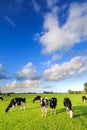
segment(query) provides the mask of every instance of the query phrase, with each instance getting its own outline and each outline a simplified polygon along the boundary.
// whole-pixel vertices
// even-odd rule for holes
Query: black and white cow
[[[85,103],[86,103],[87,98],[85,97],[87,96],[82,96],[82,102]]]
[[[33,101],[33,104],[36,100],[40,100],[40,104],[42,113],[42,116],[46,116],[47,114],[47,107],[49,102],[50,106],[51,112],[50,114],[52,114],[53,109],[55,114],[56,114],[56,110],[57,102],[57,98],[54,97],[50,99],[46,98],[42,98],[41,96],[36,96]]]
[[[41,96],[37,96],[33,99],[33,104],[36,100],[40,101]]]
[[[51,113],[50,113],[51,115],[53,110],[54,110],[54,114],[56,114],[56,110],[57,102],[57,98],[54,97],[50,99],[49,98],[50,104]]]
[[[3,98],[0,94],[0,99],[3,100]]]
[[[63,103],[66,108],[66,109],[69,113],[70,114],[70,118],[74,117],[73,116],[72,105],[71,100],[67,97],[65,98],[64,99]]]
[[[43,117],[47,115],[47,112],[48,100],[47,98],[42,98],[41,96],[37,96],[33,99],[33,103],[37,100],[41,101],[40,102],[40,105],[42,114],[42,118]]]
[[[25,108],[26,98],[13,98],[10,102],[5,111],[5,112],[9,112],[7,111],[11,108],[14,108],[14,111],[16,106],[20,106],[22,110],[22,106],[23,107],[25,111]]]

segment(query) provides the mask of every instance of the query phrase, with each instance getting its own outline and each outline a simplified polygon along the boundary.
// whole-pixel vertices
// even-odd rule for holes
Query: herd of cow
[[[33,103],[37,100],[41,101],[40,102],[40,105],[42,114],[42,118],[43,117],[47,115],[47,110],[48,104],[49,104],[51,112],[50,113],[51,115],[53,111],[55,115],[56,113],[57,99],[58,98],[54,97],[50,99],[49,100],[46,96],[46,98],[42,98],[41,96],[37,96],[33,99]],[[14,108],[15,110],[15,108],[17,105],[22,107],[21,108],[23,107],[25,111],[26,98],[21,98],[17,97],[19,98],[13,98],[10,102],[6,109],[5,108],[5,112],[8,112],[10,108]],[[73,116],[72,103],[70,99],[71,98],[66,97],[66,99],[65,97],[63,103],[66,108],[66,111],[68,111],[71,119]],[[86,96],[82,96],[82,102],[84,102],[85,103],[87,99]],[[0,96],[0,99],[3,100],[3,98],[4,97]]]

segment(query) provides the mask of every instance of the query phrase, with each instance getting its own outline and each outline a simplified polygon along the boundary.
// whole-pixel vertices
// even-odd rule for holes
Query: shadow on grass
[[[50,111],[50,109],[47,113],[47,116],[51,116],[60,114],[61,113],[66,111],[66,109],[64,108],[60,109],[57,109],[55,114],[54,110]]]
[[[74,106],[73,109],[73,114],[74,116],[72,117],[77,118],[81,116],[86,116],[87,118],[87,106],[85,105],[80,105],[78,106]],[[66,108],[61,108],[63,109],[57,109],[56,114],[62,113],[65,112],[67,113]],[[54,115],[53,113],[52,115]]]
[[[81,116],[86,116],[87,118],[87,105],[79,105],[77,106],[73,106],[73,110],[74,118],[77,118]],[[21,111],[19,107],[19,109],[17,108],[16,110],[12,110],[11,112],[22,111],[29,111],[37,109],[40,109],[40,106],[36,107],[31,107],[27,108],[24,110],[23,108]],[[57,109],[56,111],[56,115],[64,112],[68,113],[66,112],[66,108],[60,108],[62,109]],[[47,115],[47,116],[51,116],[55,115],[54,113],[50,115],[50,110]],[[11,111],[6,112],[9,113]]]
[[[76,118],[80,116],[87,116],[87,106],[83,105],[79,106],[81,105],[77,106],[74,106],[73,109],[74,114],[74,118]]]
[[[66,110],[65,108],[61,108],[63,109],[58,109],[56,113],[57,114],[67,111]]]

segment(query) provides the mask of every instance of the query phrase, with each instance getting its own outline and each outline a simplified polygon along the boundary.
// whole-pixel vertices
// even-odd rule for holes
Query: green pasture
[[[3,96],[4,100],[2,102],[0,99],[0,130],[87,130],[87,103],[83,104],[81,99],[82,95],[83,94],[13,94],[9,96]],[[48,105],[48,113],[46,117],[42,117],[41,114],[40,106],[39,101],[38,101],[34,103],[32,102],[34,98],[37,95],[41,95],[42,97],[46,97],[50,98],[52,97],[56,97],[58,101],[57,106],[57,114],[54,114],[50,115],[50,110]],[[6,114],[5,110],[11,99],[15,97],[26,97],[26,110],[20,110],[20,109],[17,105],[15,112],[14,110],[10,112],[9,110]],[[65,107],[63,105],[63,99],[64,97],[68,97],[71,99],[73,107],[74,115],[74,117],[72,118],[70,118],[66,111]]]

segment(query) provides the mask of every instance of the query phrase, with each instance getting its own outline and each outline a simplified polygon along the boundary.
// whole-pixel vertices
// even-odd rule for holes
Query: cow
[[[70,99],[68,97],[64,98],[64,99],[63,103],[66,108],[66,109],[69,113],[70,114],[70,118],[74,118],[73,117],[72,104]]]
[[[24,110],[25,110],[25,108],[26,98],[22,98],[18,97],[19,98],[13,98],[10,102],[5,111],[5,112],[9,112],[7,111],[11,108],[14,108],[14,111],[16,106],[20,106],[21,110],[23,106]]]
[[[45,116],[46,118],[47,112],[48,100],[48,98],[42,98],[41,96],[37,96],[33,99],[33,103],[37,100],[41,101],[40,102],[40,104],[42,115],[43,118]]]
[[[86,103],[87,98],[85,97],[87,96],[82,96],[82,102],[85,103]]]
[[[37,96],[33,99],[33,104],[36,100],[40,100],[41,96]]]
[[[3,102],[3,98],[0,94],[0,98]]]
[[[50,99],[49,98],[50,104],[51,113],[50,113],[51,115],[53,110],[54,110],[54,114],[56,114],[56,110],[57,102],[57,98],[54,97]]]
[[[47,115],[47,108],[49,103],[51,112],[50,114],[52,114],[53,109],[55,114],[56,114],[56,110],[57,102],[57,98],[54,97],[50,99],[46,98],[42,98],[41,96],[36,96],[33,100],[33,104],[36,100],[40,100],[40,104],[42,113],[42,117]]]

